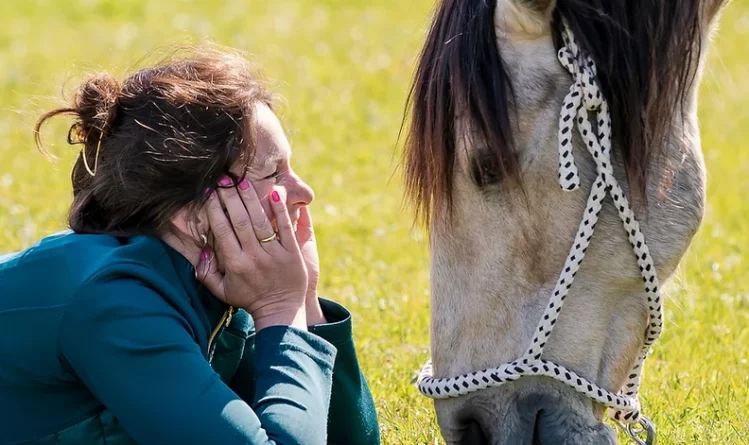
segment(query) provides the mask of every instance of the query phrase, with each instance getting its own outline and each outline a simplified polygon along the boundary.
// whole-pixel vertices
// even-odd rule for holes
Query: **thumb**
[[[195,278],[199,281],[216,297],[222,300],[225,300],[224,280],[224,276],[218,269],[217,262],[215,259],[215,255],[212,249],[205,247],[201,253],[199,262],[195,269]]]

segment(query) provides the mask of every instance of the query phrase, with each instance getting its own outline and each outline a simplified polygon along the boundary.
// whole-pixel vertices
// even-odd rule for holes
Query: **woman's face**
[[[291,149],[280,122],[270,108],[264,104],[257,104],[255,110],[257,141],[256,150],[253,161],[249,168],[246,178],[252,183],[269,218],[275,227],[275,219],[269,203],[269,198],[274,186],[285,189],[287,207],[292,221],[296,222],[299,217],[299,209],[304,206],[309,205],[314,198],[314,192],[293,170],[290,163]],[[233,172],[241,177],[242,171]]]

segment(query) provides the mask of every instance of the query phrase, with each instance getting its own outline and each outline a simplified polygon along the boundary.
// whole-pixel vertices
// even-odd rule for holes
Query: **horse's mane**
[[[415,205],[417,218],[428,223],[434,211],[451,210],[456,140],[455,118],[457,109],[466,114],[482,146],[488,147],[492,155],[478,160],[480,171],[490,173],[482,176],[498,181],[518,180],[518,169],[510,121],[513,99],[513,88],[497,47],[494,18],[496,0],[443,0],[439,5],[419,58],[406,106],[411,116],[404,154],[406,194]],[[632,193],[644,201],[649,162],[665,148],[672,123],[694,81],[707,19],[727,0],[557,0],[552,23],[555,45],[560,46],[561,17],[565,18],[582,48],[591,55],[597,65],[599,82],[612,110],[614,146],[620,147]]]

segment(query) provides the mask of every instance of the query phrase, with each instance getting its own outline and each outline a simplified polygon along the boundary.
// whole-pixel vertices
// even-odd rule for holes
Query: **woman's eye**
[[[277,177],[281,172],[280,170],[276,170],[275,172],[270,175],[267,176],[263,178],[263,180],[270,179]]]

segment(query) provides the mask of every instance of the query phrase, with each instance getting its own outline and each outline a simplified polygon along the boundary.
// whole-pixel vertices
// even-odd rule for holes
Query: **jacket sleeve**
[[[335,348],[318,336],[294,328],[277,326],[264,329],[256,335],[256,369],[254,395],[252,401],[244,401],[222,382],[206,360],[194,338],[189,324],[161,295],[137,280],[120,279],[101,283],[94,282],[84,285],[75,301],[66,312],[61,323],[58,347],[61,361],[69,368],[103,405],[113,413],[136,442],[147,445],[168,443],[195,444],[209,443],[274,445],[289,444],[325,444],[326,425],[318,420],[328,414]]]
[[[352,445],[380,445],[380,433],[376,410],[367,382],[360,369],[352,334],[351,314],[343,306],[328,300],[320,299],[322,309],[328,323],[310,327],[311,332],[325,339],[338,349],[333,370],[333,379],[330,408],[328,419],[328,444],[333,445],[343,444]],[[258,358],[257,351],[252,352],[258,339],[249,338],[247,342],[241,364],[231,383],[231,387],[246,400],[251,400],[253,396],[253,386],[257,365],[252,363]]]

